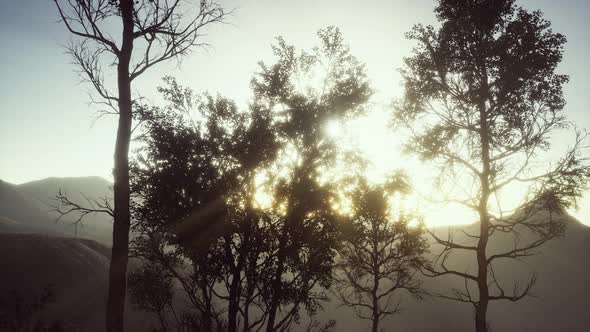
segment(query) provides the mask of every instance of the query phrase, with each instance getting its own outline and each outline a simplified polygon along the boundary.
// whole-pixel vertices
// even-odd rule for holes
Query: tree
[[[266,281],[269,289],[265,296],[268,316],[266,332],[285,330],[285,324],[297,319],[300,306],[304,305],[310,313],[314,314],[325,295],[321,292],[315,293],[314,289],[327,288],[330,284],[336,245],[335,212],[332,207],[333,195],[333,185],[320,183],[322,172],[330,168],[335,159],[336,145],[326,137],[324,127],[329,120],[343,119],[363,112],[371,93],[364,66],[352,55],[339,30],[333,26],[317,32],[321,43],[310,51],[299,52],[280,37],[273,50],[278,60],[271,66],[261,63],[261,69],[252,81],[256,104],[266,108],[276,110],[278,119],[285,119],[278,123],[279,140],[283,145],[283,159],[279,169],[268,174],[275,213],[281,220],[274,245],[276,252],[266,269],[269,273]],[[282,317],[277,316],[280,308],[282,312]]]
[[[556,73],[556,68],[561,60],[566,37],[552,31],[549,23],[538,10],[531,12],[516,6],[513,0],[489,1],[461,1],[439,0],[435,12],[442,27],[416,25],[406,36],[418,43],[410,57],[406,58],[403,73],[405,95],[396,108],[397,123],[407,128],[411,137],[406,149],[440,166],[439,181],[445,194],[442,200],[464,205],[478,215],[479,229],[475,234],[463,232],[461,241],[450,230],[448,236],[431,235],[442,248],[437,260],[426,272],[433,276],[449,275],[464,279],[465,289],[454,289],[452,293],[443,297],[472,304],[475,310],[475,327],[478,332],[488,331],[487,311],[490,301],[518,301],[529,293],[535,281],[535,275],[525,284],[506,285],[494,271],[494,265],[501,261],[508,262],[532,255],[540,246],[564,232],[564,224],[558,219],[564,209],[576,203],[582,189],[587,186],[590,170],[580,153],[585,135],[576,130],[573,144],[556,163],[540,168],[536,162],[550,146],[549,137],[560,129],[573,129],[562,113],[565,103],[561,89],[569,77]],[[529,192],[516,209],[512,210],[502,206],[496,199],[515,185],[527,186]],[[462,271],[447,264],[448,258],[459,252],[472,254],[476,267],[474,271]],[[489,242],[502,235],[514,238],[514,246],[504,251],[491,253],[488,249]]]
[[[262,319],[249,320],[251,307],[258,305],[261,285],[259,277],[265,257],[273,254],[268,251],[270,217],[257,208],[254,197],[256,191],[255,174],[275,159],[278,146],[272,124],[273,118],[270,110],[253,106],[247,111],[240,111],[232,101],[221,96],[197,95],[190,89],[181,87],[173,78],[166,78],[167,85],[159,89],[169,105],[144,113],[145,131],[142,140],[143,144],[132,164],[133,187],[140,200],[133,212],[138,222],[133,229],[140,234],[133,243],[134,252],[149,265],[159,266],[179,283],[193,307],[189,309],[201,321],[200,330],[209,331],[216,330],[237,331],[241,320],[244,331],[249,331],[264,323]],[[145,286],[146,279],[137,279],[138,290]],[[148,293],[150,303],[159,300]]]
[[[400,211],[392,211],[390,201],[393,195],[407,192],[408,186],[405,178],[399,175],[388,180],[385,184],[377,186],[368,184],[365,179],[360,179],[351,195],[352,222],[345,229],[344,241],[339,250],[336,290],[336,295],[342,304],[353,309],[359,318],[370,320],[373,332],[379,331],[379,323],[388,316],[399,313],[401,299],[394,303],[393,299],[399,292],[404,290],[416,297],[421,298],[425,293],[421,288],[421,282],[414,277],[424,263],[423,255],[428,250],[424,226],[420,223],[411,227],[412,216],[408,212]]]
[[[171,313],[174,318],[178,319],[172,302],[174,294],[172,282],[173,278],[161,264],[155,264],[147,264],[130,273],[128,279],[131,298],[134,304],[139,308],[156,315],[163,331],[168,331],[168,314]]]
[[[107,332],[124,331],[124,312],[130,219],[130,192],[128,156],[133,124],[133,111],[134,103],[131,91],[132,82],[151,67],[159,63],[186,55],[195,47],[206,45],[200,41],[201,31],[209,25],[224,20],[225,13],[221,6],[214,2],[206,0],[199,2],[199,6],[193,11],[183,9],[184,3],[180,0],[54,0],[61,20],[68,30],[79,41],[66,48],[83,75],[101,99],[91,99],[99,105],[106,107],[105,113],[118,114],[118,121],[114,157],[114,213],[112,254],[109,272],[109,285],[106,316]],[[115,64],[117,68],[117,93],[112,93],[105,82],[102,67],[103,63]],[[113,37],[110,32],[119,27],[120,38]]]
[[[172,82],[161,90],[171,106],[147,113],[145,144],[133,167],[133,187],[141,199],[136,211],[137,229],[142,233],[137,242],[157,240],[139,251],[142,255],[154,248],[152,257],[164,264],[168,261],[190,262],[190,269],[172,264],[166,266],[180,283],[202,317],[219,317],[219,313],[225,313],[227,329],[282,331],[299,322],[302,308],[312,317],[317,311],[330,284],[337,238],[335,213],[332,207],[332,185],[318,182],[321,172],[334,161],[335,145],[325,136],[323,127],[329,119],[348,116],[361,111],[370,94],[364,68],[350,53],[337,29],[320,30],[321,46],[308,53],[296,54],[294,48],[280,39],[274,50],[278,60],[270,67],[263,64],[252,82],[255,98],[248,111],[238,111],[236,105],[222,97],[200,97]],[[267,207],[255,201],[261,191],[269,196]],[[197,108],[198,114],[191,119],[186,112]],[[308,85],[315,73],[319,86]]]

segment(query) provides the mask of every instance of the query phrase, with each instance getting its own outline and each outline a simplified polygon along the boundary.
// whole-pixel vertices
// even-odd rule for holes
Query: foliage
[[[134,214],[138,236],[134,242],[136,255],[169,271],[180,284],[199,316],[226,323],[230,331],[237,330],[239,323],[245,331],[266,326],[267,331],[286,330],[294,322],[299,322],[301,308],[313,317],[326,295],[320,290],[330,285],[336,242],[336,215],[332,208],[333,186],[317,182],[322,168],[330,167],[336,153],[335,145],[324,137],[323,126],[328,119],[355,115],[361,111],[370,94],[364,68],[350,53],[337,29],[329,28],[319,32],[321,47],[298,54],[280,38],[273,49],[278,59],[272,67],[261,64],[261,70],[252,81],[255,98],[247,111],[240,111],[232,101],[221,96],[199,95],[181,86],[171,78],[166,78],[167,85],[159,89],[168,103],[164,108],[141,107],[141,118],[145,125],[142,135],[142,146],[132,164],[133,191],[137,194]],[[263,207],[256,197],[261,191],[270,194],[270,206]],[[310,77],[316,77],[319,87],[302,85]],[[221,319],[221,313],[227,313],[227,319]]]
[[[273,208],[283,219],[276,241],[277,252],[266,268],[269,287],[268,292],[264,296],[269,314],[266,331],[282,330],[293,319],[298,320],[299,305],[304,304],[308,312],[312,314],[319,308],[320,300],[326,296],[323,292],[314,292],[313,289],[326,288],[330,285],[336,243],[335,215],[332,205],[335,190],[331,184],[320,184],[321,170],[330,167],[335,159],[336,151],[334,143],[327,139],[323,129],[328,120],[351,117],[363,111],[371,93],[364,66],[352,55],[339,30],[333,26],[317,32],[321,44],[310,51],[297,52],[294,46],[288,45],[281,37],[273,48],[277,61],[272,65],[260,64],[261,70],[252,81],[256,104],[276,111],[278,139],[283,145],[283,152],[293,151],[292,157],[276,167],[283,166],[286,171],[284,176],[267,175],[273,195]],[[291,304],[291,308],[279,320],[277,313],[280,305]],[[288,293],[291,299],[285,298]]]
[[[244,271],[250,273],[247,278],[251,284],[259,272],[257,248],[265,248],[259,225],[269,222],[269,218],[252,208],[253,180],[254,172],[274,157],[276,146],[270,123],[270,114],[268,110],[253,108],[248,112],[239,112],[233,102],[220,96],[196,96],[191,90],[182,88],[172,78],[166,78],[168,85],[159,89],[169,104],[167,108],[146,110],[143,115],[145,123],[144,144],[132,166],[134,192],[138,195],[138,203],[133,212],[137,222],[136,231],[142,235],[135,240],[136,253],[151,264],[158,264],[179,281],[194,308],[205,321],[205,330],[211,330],[212,319],[220,326],[223,307],[215,308],[216,298],[236,304],[241,298],[235,287],[241,285]],[[234,282],[235,286],[226,288],[228,295],[215,289]],[[253,264],[248,265],[252,270],[245,268],[251,258]],[[239,312],[232,311],[234,320]]]

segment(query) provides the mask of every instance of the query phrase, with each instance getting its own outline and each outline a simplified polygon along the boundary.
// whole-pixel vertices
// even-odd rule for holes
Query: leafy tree
[[[140,201],[133,211],[138,223],[135,230],[142,234],[134,241],[136,254],[147,260],[147,264],[159,265],[179,282],[200,318],[201,330],[211,331],[215,328],[221,330],[224,323],[228,331],[238,331],[238,319],[241,315],[244,330],[249,330],[263,323],[259,318],[249,322],[251,306],[257,306],[259,293],[262,253],[267,253],[268,229],[271,218],[257,209],[254,200],[256,190],[255,173],[275,158],[277,147],[271,123],[272,119],[270,110],[253,107],[247,112],[240,112],[232,101],[222,97],[200,96],[180,86],[172,78],[166,78],[168,85],[159,89],[170,105],[164,108],[148,110],[143,114],[145,122],[144,145],[133,164],[133,187]],[[226,322],[222,323],[221,312],[227,312]]]
[[[133,187],[139,198],[134,214],[138,221],[137,253],[164,265],[182,285],[201,317],[218,319],[221,312],[226,312],[228,330],[234,331],[241,327],[245,331],[264,328],[268,331],[287,330],[293,322],[298,322],[302,307],[313,317],[325,295],[321,288],[327,288],[330,283],[337,236],[330,184],[320,184],[318,177],[334,160],[336,146],[325,137],[323,127],[328,119],[349,116],[361,111],[370,94],[363,67],[350,53],[337,29],[320,30],[321,46],[308,53],[295,54],[295,49],[280,39],[274,50],[279,60],[271,67],[261,64],[261,70],[252,81],[255,98],[248,112],[240,112],[232,102],[222,97],[199,96],[169,79],[168,86],[160,89],[171,106],[161,109],[145,109],[144,145],[133,166]],[[264,209],[255,199],[262,190],[270,197],[270,206]],[[190,269],[182,265],[190,260]],[[305,82],[318,82],[316,87]],[[196,109],[198,114],[188,115]]]
[[[100,98],[94,102],[106,108],[105,114],[117,114],[119,119],[115,146],[113,175],[114,179],[113,243],[109,277],[109,285],[106,315],[107,332],[124,331],[124,312],[130,219],[130,192],[128,155],[133,125],[133,113],[134,102],[131,92],[132,82],[147,70],[156,64],[188,54],[195,47],[204,45],[199,39],[205,26],[222,21],[226,14],[218,3],[206,0],[201,1],[194,11],[187,10],[182,0],[54,0],[61,20],[70,33],[77,38],[67,49],[83,76],[93,87]],[[117,83],[116,94],[109,90],[102,68],[103,63],[115,65],[117,69]],[[112,36],[114,30],[121,34],[119,39]]]
[[[273,198],[273,211],[282,218],[273,247],[276,253],[266,265],[268,291],[264,294],[268,316],[266,323],[266,332],[285,330],[285,325],[298,318],[300,305],[304,305],[309,313],[314,314],[325,294],[314,290],[330,286],[336,240],[335,222],[336,218],[332,207],[333,195],[332,186],[318,181],[325,169],[329,169],[335,160],[336,148],[335,143],[326,138],[324,127],[329,120],[346,118],[362,112],[371,94],[364,67],[351,53],[337,28],[329,27],[318,32],[320,44],[310,51],[298,51],[281,38],[273,48],[277,60],[273,65],[260,64],[261,69],[252,81],[256,104],[276,111],[279,141],[285,146],[282,152],[285,157],[277,165],[279,172],[272,170],[267,175]],[[282,317],[277,316],[281,307]]]
[[[382,185],[377,186],[368,184],[366,179],[359,179],[351,195],[352,219],[345,229],[344,241],[340,248],[337,274],[336,295],[342,304],[353,309],[359,318],[371,320],[373,332],[379,331],[379,325],[386,317],[398,313],[400,309],[401,299],[394,304],[393,300],[399,292],[404,290],[420,299],[425,293],[421,288],[421,283],[415,276],[424,262],[423,255],[427,249],[425,230],[420,223],[411,227],[412,216],[406,211],[393,211],[390,202],[393,195],[406,193],[409,189],[405,178],[399,175],[391,178]]]
[[[541,167],[535,162],[550,146],[549,138],[556,130],[573,128],[562,113],[565,103],[561,89],[569,77],[556,73],[556,68],[561,60],[566,37],[552,30],[540,11],[528,11],[515,5],[514,0],[484,1],[461,1],[439,0],[435,11],[441,27],[417,25],[406,36],[418,44],[406,61],[402,74],[406,93],[396,110],[398,124],[408,127],[411,137],[406,149],[441,167],[439,181],[446,194],[444,200],[464,205],[478,215],[479,231],[474,234],[464,233],[462,241],[452,234],[441,236],[430,232],[442,249],[437,261],[427,271],[434,276],[449,275],[464,279],[465,287],[443,297],[472,304],[475,310],[475,327],[478,332],[488,331],[487,311],[490,301],[518,301],[529,293],[535,281],[535,275],[524,285],[507,286],[494,271],[495,264],[528,256],[550,239],[563,234],[564,225],[558,218],[564,209],[573,204],[588,181],[590,170],[580,155],[581,143],[585,136],[578,131],[572,146],[557,163]],[[495,201],[514,184],[526,186],[530,189],[517,209],[510,210]],[[449,266],[446,259],[459,251],[473,254],[475,271],[463,271]],[[502,234],[514,238],[513,248],[500,252],[489,252],[488,243]],[[520,237],[521,232],[531,236]]]

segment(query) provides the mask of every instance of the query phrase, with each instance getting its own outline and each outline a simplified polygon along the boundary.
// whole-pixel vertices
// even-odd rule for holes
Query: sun
[[[433,202],[426,202],[423,197],[431,191],[433,179],[429,174],[433,174],[432,170],[428,170],[424,165],[415,158],[402,153],[404,140],[390,128],[391,113],[386,109],[376,109],[363,116],[345,122],[334,120],[326,121],[325,132],[328,137],[335,140],[341,150],[358,149],[369,162],[365,174],[371,183],[382,183],[387,176],[396,171],[402,171],[408,175],[414,188],[414,192],[404,197],[402,202],[398,202],[404,209],[418,212],[424,219],[425,223],[429,226],[467,224],[471,223],[476,219],[474,213],[468,209],[456,204],[437,204]]]

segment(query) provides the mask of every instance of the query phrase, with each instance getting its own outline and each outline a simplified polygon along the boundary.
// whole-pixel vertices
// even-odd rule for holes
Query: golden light
[[[438,171],[415,157],[402,153],[404,138],[397,135],[390,125],[390,112],[386,109],[376,109],[361,117],[346,122],[335,119],[327,121],[323,127],[326,137],[333,140],[342,151],[359,150],[369,163],[365,174],[371,183],[381,183],[393,172],[401,170],[410,178],[413,192],[404,196],[395,196],[391,202],[392,208],[397,211],[404,210],[421,216],[427,226],[462,225],[477,222],[478,215],[474,210],[460,203],[449,202],[443,203],[442,194],[435,191],[435,176]],[[490,199],[489,207],[491,212],[497,216],[508,216],[525,201],[528,189],[527,185],[514,181]],[[269,174],[259,174],[256,180],[259,189],[255,196],[256,205],[262,209],[278,208],[273,200],[273,195],[264,184],[268,179]],[[270,172],[275,176],[286,177],[292,164],[298,162],[297,151],[293,148],[287,148],[280,153],[279,161]],[[344,161],[334,169],[327,169],[322,172],[320,182],[339,179],[352,169]],[[572,209],[568,212],[583,223],[590,224],[590,204],[585,200],[581,200],[579,209]],[[351,214],[350,202],[342,192],[333,205],[336,210],[343,215]],[[442,186],[445,192],[452,196],[469,187],[469,179],[465,179],[465,183],[456,185],[454,189],[447,185]],[[588,192],[584,197],[589,197]]]
[[[436,196],[434,190],[434,175],[438,172],[414,157],[402,153],[404,138],[396,135],[395,131],[390,128],[390,111],[385,109],[376,109],[364,116],[344,123],[331,120],[326,126],[326,131],[330,137],[335,138],[342,149],[359,149],[369,162],[366,175],[371,182],[376,183],[382,182],[388,174],[397,170],[402,170],[407,174],[412,182],[414,193],[405,197],[403,202],[397,203],[403,205],[404,209],[418,211],[424,218],[424,222],[428,226],[457,225],[474,223],[478,217],[474,210],[458,203],[441,203],[430,201],[425,197]],[[523,183],[515,182],[506,187],[491,199],[489,207],[492,213],[499,214],[502,210],[507,216],[513,210],[524,202],[529,187]],[[590,224],[590,204],[582,198],[579,209],[572,209],[568,212],[585,224]],[[590,193],[586,193],[585,197],[589,197]],[[342,209],[347,210],[344,205]]]
[[[272,195],[265,188],[265,184],[268,180],[267,173],[258,173],[255,178],[255,186],[257,189],[254,195],[254,206],[261,209],[269,209],[272,207],[273,201]]]
[[[343,127],[340,121],[336,120],[330,120],[325,124],[324,128],[327,136],[332,139],[340,139],[342,136],[344,132],[343,131]]]
[[[402,198],[397,196],[392,203],[393,209],[403,209],[407,211],[416,211],[423,217],[426,225],[431,226],[466,224],[474,222],[474,213],[466,207],[456,204],[439,204],[425,201],[424,196],[431,194],[434,180],[433,176],[434,172],[414,157],[402,153],[403,138],[397,135],[389,126],[391,115],[390,111],[386,109],[376,109],[366,115],[345,123],[339,131],[342,137],[339,141],[342,149],[358,148],[369,162],[366,175],[369,180],[374,183],[383,182],[388,175],[397,170],[405,172],[411,179],[414,192]]]
[[[583,198],[580,199],[578,203],[578,207],[574,207],[568,210],[568,213],[577,219],[582,223],[587,224],[585,225],[590,225],[590,189],[584,193]]]

